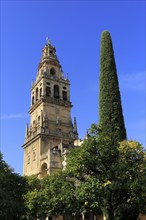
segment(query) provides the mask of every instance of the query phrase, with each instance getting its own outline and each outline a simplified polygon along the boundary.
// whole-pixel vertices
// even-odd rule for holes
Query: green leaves
[[[100,214],[101,212],[101,208],[100,210],[101,205],[100,198],[100,187],[101,187],[99,182],[95,177],[87,176],[86,175],[86,180],[84,182],[80,182],[80,183],[76,188],[76,193],[77,199],[80,203],[80,208],[81,212],[89,212],[96,213]]]
[[[40,180],[38,180],[39,184],[36,185],[37,180],[33,179],[33,182],[31,176],[31,180],[32,181],[28,180],[32,187],[30,189],[25,196],[25,203],[27,207],[27,214],[29,218],[39,218],[43,216],[46,217],[46,216],[67,215],[74,216],[78,213],[79,213],[78,205],[75,194],[75,183],[63,173],[55,173],[50,176],[47,176]]]
[[[99,108],[99,124],[100,130],[103,134],[103,135],[107,136],[111,139],[111,147],[113,147],[112,145],[116,145],[119,141],[122,141],[126,139],[126,132],[122,110],[121,100],[118,81],[116,66],[114,57],[114,53],[110,34],[107,30],[102,33],[101,41],[100,60],[100,87]]]
[[[3,159],[2,156],[1,152],[0,155],[0,219],[7,220],[20,220],[22,216],[23,216],[25,212],[25,208],[24,204],[23,195],[26,191],[25,192],[26,187],[26,183],[25,179],[12,171],[12,170],[6,163]]]
[[[137,142],[129,141],[125,141],[121,142],[116,145],[111,146],[111,141],[109,136],[104,135],[98,131],[98,127],[96,125],[92,125],[89,134],[88,139],[84,141],[80,148],[75,149],[68,154],[67,160],[66,173],[71,177],[77,179],[76,190],[76,194],[77,198],[80,202],[82,211],[93,211],[97,213],[100,210],[104,210],[112,212],[112,217],[108,219],[119,219],[126,218],[123,212],[127,213],[128,210],[132,210],[135,215],[137,214],[139,210],[146,210],[145,200],[146,202],[146,189],[145,185],[146,179],[146,155],[144,150],[141,145]]]
[[[83,213],[93,213],[94,215],[98,215],[110,213],[109,219],[123,220],[127,218],[134,219],[139,211],[144,212],[146,209],[146,154],[143,148],[138,142],[128,141],[124,141],[111,148],[109,144],[110,138],[98,134],[98,129],[96,125],[93,125],[90,130],[88,139],[86,139],[80,148],[76,148],[70,152],[67,158],[67,163],[66,170],[62,172],[47,176],[40,180],[34,176],[26,177],[20,177],[19,175],[12,173],[7,164],[1,159],[0,180],[0,218],[4,219],[21,219],[26,217],[31,219],[61,215],[69,217],[73,219]]]

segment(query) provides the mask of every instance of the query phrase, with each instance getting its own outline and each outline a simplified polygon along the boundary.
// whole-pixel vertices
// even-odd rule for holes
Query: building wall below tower
[[[31,175],[35,174],[37,175],[40,171],[39,169],[40,165],[39,160],[40,162],[40,141],[38,138],[36,141],[32,143],[27,147],[24,150],[24,173],[22,174],[27,175]]]

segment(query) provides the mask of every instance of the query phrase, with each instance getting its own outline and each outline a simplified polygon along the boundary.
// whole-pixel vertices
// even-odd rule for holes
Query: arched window
[[[54,98],[59,98],[59,86],[58,85],[54,85]]]
[[[42,95],[42,88],[40,88],[40,98]]]
[[[33,152],[33,161],[37,160],[36,159],[36,152]]]
[[[32,106],[34,103],[34,96],[32,96]]]
[[[51,88],[48,86],[46,86],[46,96],[49,97],[51,96]]]
[[[67,92],[65,91],[62,92],[63,97],[63,101],[64,99],[66,102],[67,98]]]
[[[43,177],[47,175],[47,164],[45,163],[43,163],[41,169],[41,177]]]
[[[38,99],[38,88],[36,88],[36,102]]]
[[[51,50],[48,52],[51,54],[53,54],[53,51]]]
[[[28,154],[27,159],[27,164],[30,164],[30,154]]]
[[[54,76],[56,71],[54,70],[56,69],[52,68],[50,70],[50,74]]]

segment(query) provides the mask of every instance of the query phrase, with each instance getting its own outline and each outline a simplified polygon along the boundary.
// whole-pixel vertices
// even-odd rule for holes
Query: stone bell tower
[[[23,175],[37,175],[38,177],[42,177],[55,171],[63,168],[63,160],[64,156],[68,150],[74,146],[74,142],[78,137],[76,119],[74,119],[74,124],[72,124],[71,113],[72,104],[70,100],[70,84],[69,79],[65,78],[60,64],[58,59],[56,55],[56,51],[55,47],[51,45],[49,39],[42,51],[42,56],[38,68],[38,72],[36,78],[31,87],[31,106],[29,110],[30,118],[30,126],[26,125],[25,141],[23,146],[24,152],[24,166]]]

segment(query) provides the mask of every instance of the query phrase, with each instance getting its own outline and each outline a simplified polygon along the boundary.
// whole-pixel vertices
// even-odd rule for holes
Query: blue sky
[[[26,123],[29,122],[29,117],[28,112],[30,105],[30,94],[31,80],[36,78],[37,69],[41,55],[41,51],[46,42],[46,35],[50,38],[52,43],[56,48],[58,57],[62,66],[65,76],[68,72],[71,85],[71,100],[74,106],[72,110],[72,117],[77,116],[78,131],[80,138],[84,137],[86,130],[91,124],[98,122],[99,69],[100,45],[100,39],[102,31],[107,30],[111,33],[115,55],[121,93],[123,110],[128,138],[139,142],[146,146],[146,125],[145,121],[146,117],[145,92],[146,75],[145,51],[146,27],[145,6],[145,1],[1,1],[1,88],[1,148],[5,161],[17,172],[22,174],[23,160],[23,150],[21,147],[23,143]]]

